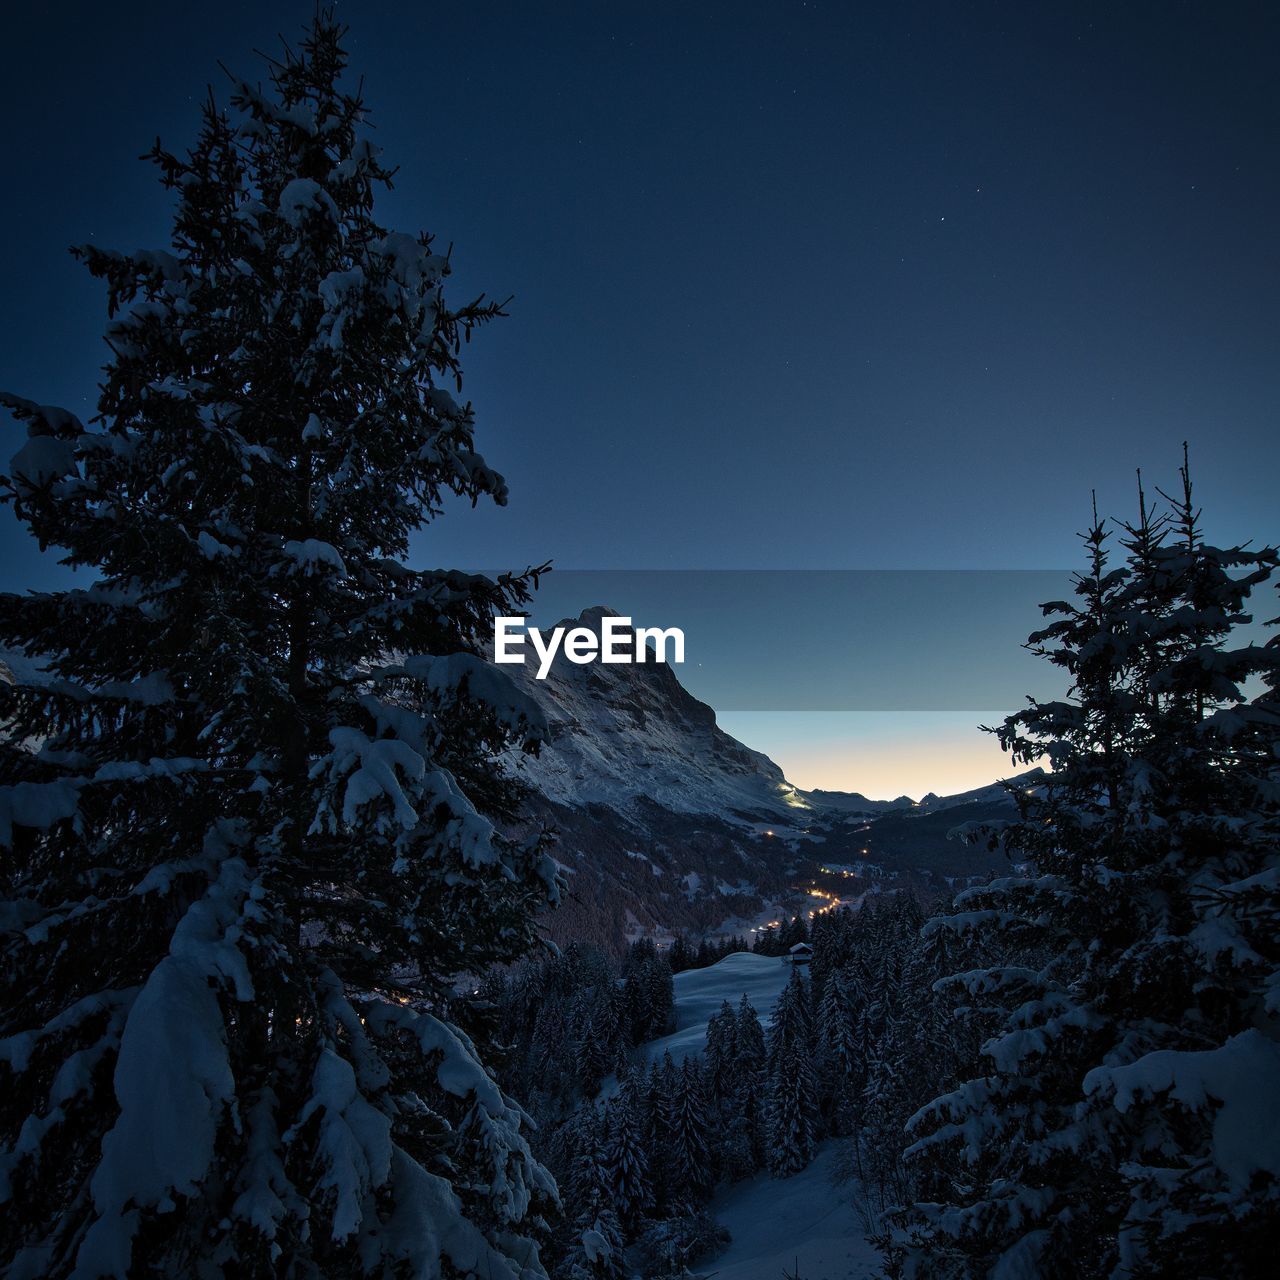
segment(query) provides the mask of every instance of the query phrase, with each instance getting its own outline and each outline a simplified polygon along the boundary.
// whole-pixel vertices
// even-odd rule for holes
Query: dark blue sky
[[[380,212],[387,223],[454,241],[458,290],[515,295],[511,317],[478,337],[466,360],[484,453],[512,482],[511,507],[448,517],[421,540],[423,561],[488,566],[544,559],[585,568],[1039,568],[1072,565],[1093,485],[1105,507],[1127,513],[1134,467],[1171,483],[1187,437],[1214,536],[1275,540],[1280,317],[1278,9],[1245,4],[484,3],[342,3],[380,142],[402,173]],[[2,103],[6,198],[0,208],[0,387],[87,412],[103,353],[101,291],[64,252],[77,240],[127,247],[165,242],[167,206],[149,168],[135,160],[158,132],[171,147],[191,139],[204,82],[222,86],[217,59],[254,75],[253,46],[270,49],[313,11],[306,2],[28,6],[7,18]],[[0,518],[5,587],[47,584],[57,577],[17,535],[7,511]]]

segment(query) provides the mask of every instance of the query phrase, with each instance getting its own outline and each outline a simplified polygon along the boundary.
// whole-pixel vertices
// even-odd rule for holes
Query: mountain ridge
[[[548,718],[551,738],[539,757],[514,763],[545,798],[574,808],[602,804],[627,812],[643,797],[676,813],[713,815],[741,825],[777,822],[809,807],[801,792],[787,781],[780,767],[764,754],[745,745],[719,727],[714,709],[688,692],[670,665],[657,659],[641,664],[574,664],[558,652],[545,679],[536,679],[531,664],[502,667],[521,689],[538,703]],[[564,627],[585,626],[599,635],[603,618],[620,615],[599,604],[557,624]]]

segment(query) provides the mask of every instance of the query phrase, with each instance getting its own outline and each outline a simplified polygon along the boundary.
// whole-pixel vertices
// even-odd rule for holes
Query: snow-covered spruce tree
[[[703,1069],[699,1059],[691,1056],[676,1071],[672,1099],[672,1118],[670,1132],[670,1147],[674,1201],[690,1213],[708,1198],[716,1180]]]
[[[747,1114],[749,1094],[743,1091],[752,1077],[738,1073],[739,1056],[737,1042],[738,1017],[733,1005],[724,1000],[720,1009],[708,1022],[704,1057],[706,1085],[711,1119],[711,1130],[716,1169],[732,1181],[754,1174],[757,1167],[752,1141],[751,1122]],[[758,1060],[752,1069],[758,1073],[760,1065]]]
[[[622,1275],[623,1241],[621,1226],[613,1209],[613,1190],[606,1146],[605,1118],[595,1106],[584,1106],[566,1125],[562,1135],[568,1147],[569,1169],[563,1184],[566,1206],[570,1210],[569,1243],[561,1264],[554,1274],[567,1280],[585,1280],[588,1276],[615,1279]]]
[[[0,1254],[6,1276],[541,1276],[534,1235],[555,1187],[526,1147],[521,1113],[497,1088],[468,1037],[448,1020],[454,975],[519,955],[535,936],[533,912],[559,892],[554,865],[538,841],[518,844],[497,832],[520,798],[493,763],[497,751],[538,741],[538,713],[476,654],[492,613],[518,607],[527,580],[407,568],[410,534],[439,514],[445,494],[504,501],[505,483],[473,450],[473,413],[457,403],[460,345],[497,306],[448,307],[441,288],[449,266],[425,237],[387,231],[374,220],[373,195],[391,176],[361,132],[362,102],[342,88],[341,30],[322,15],[261,89],[238,82],[228,111],[208,102],[194,150],[151,152],[177,208],[167,251],[76,251],[108,289],[110,354],[94,421],[7,396],[28,432],[3,493],[37,538],[99,577],[78,590],[0,598],[2,640],[48,660],[48,684],[3,689],[0,806]]]
[[[663,1063],[652,1062],[642,1090],[639,1094],[643,1144],[648,1155],[650,1187],[653,1199],[652,1210],[655,1216],[664,1217],[672,1205],[674,1194],[671,1154],[672,1086],[674,1067],[668,1052]]]
[[[622,1082],[618,1093],[607,1105],[604,1156],[611,1195],[610,1206],[625,1231],[635,1234],[643,1216],[653,1205],[653,1195],[649,1172],[649,1157],[644,1144],[644,1128],[637,1104],[638,1083],[629,1077]]]
[[[982,1036],[978,1018],[956,1019],[949,997],[933,990],[937,977],[973,967],[979,957],[970,949],[971,935],[938,930],[923,939],[915,934],[904,940],[910,951],[889,1005],[878,1040],[862,1049],[867,1059],[855,1067],[855,1079],[863,1080],[857,1101],[851,1154],[869,1221],[878,1221],[885,1208],[927,1195],[928,1185],[921,1186],[915,1179],[920,1167],[904,1165],[902,1136],[908,1119],[923,1105],[974,1071]]]
[[[709,1101],[714,1109],[732,1101],[737,1091],[735,1075],[737,1018],[733,1006],[725,999],[719,1011],[708,1020],[704,1056],[706,1082]]]
[[[613,981],[606,985],[593,986],[579,993],[574,1002],[573,1020],[577,1029],[575,1057],[583,1096],[593,1096],[603,1079],[619,1067],[623,1059],[623,1049],[618,1012],[618,991]]]
[[[738,1176],[761,1167],[764,1162],[767,1143],[767,1053],[764,1031],[756,1011],[744,993],[737,1008],[735,1033],[733,1038],[736,1064],[737,1104],[744,1123],[750,1160],[745,1169],[740,1166],[735,1172]]]
[[[861,1084],[864,1067],[864,1050],[858,1038],[860,1002],[856,976],[852,964],[830,972],[826,980],[816,1016],[817,1061],[815,1067],[818,1090],[818,1104],[830,1130],[837,1135],[848,1135],[852,1130],[857,1112],[856,1097]]]
[[[949,980],[972,1016],[997,1022],[982,1050],[989,1072],[934,1100],[915,1117],[915,1158],[928,1166],[936,1199],[897,1216],[896,1260],[900,1274],[938,1276],[1270,1275],[1280,1192],[1280,1137],[1272,1117],[1280,1082],[1280,710],[1275,691],[1280,648],[1241,643],[1233,636],[1250,594],[1276,571],[1273,550],[1215,549],[1202,541],[1186,468],[1171,520],[1151,517],[1143,500],[1138,520],[1124,528],[1125,564],[1111,568],[1106,528],[1097,519],[1086,537],[1091,567],[1077,578],[1076,600],[1045,605],[1054,620],[1029,643],[1071,676],[1069,700],[1029,705],[997,730],[1016,763],[1049,755],[1054,770],[1035,793],[1019,795],[1020,819],[991,835],[1034,870],[960,895],[955,912],[925,929],[974,932],[999,960]],[[1259,674],[1267,684],[1252,700],[1241,686]]]
[[[796,969],[778,1001],[770,1025],[767,1045],[769,1092],[768,1117],[768,1164],[775,1177],[788,1177],[804,1169],[812,1159],[817,1139],[818,1111],[812,1056],[812,1021],[809,1006],[808,983]]]

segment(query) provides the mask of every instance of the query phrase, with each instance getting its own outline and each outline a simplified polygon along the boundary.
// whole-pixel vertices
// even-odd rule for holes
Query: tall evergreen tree
[[[596,1106],[584,1106],[566,1125],[561,1135],[567,1149],[568,1169],[562,1180],[569,1227],[569,1239],[562,1266],[555,1272],[572,1280],[586,1280],[590,1277],[615,1280],[623,1274],[623,1243],[621,1226],[613,1209],[614,1189],[610,1167],[606,1118]]]
[[[817,1059],[816,1068],[820,1107],[826,1114],[834,1131],[843,1134],[851,1132],[856,1106],[855,1099],[865,1068],[858,1032],[860,1010],[851,966],[831,971],[816,1016]]]
[[[610,1204],[611,1192],[606,1153],[606,1127],[600,1107],[590,1105],[581,1107],[566,1123],[560,1135],[565,1147],[566,1169],[560,1174],[567,1207],[576,1218],[589,1225],[599,1213]]]
[[[624,972],[626,978],[625,995],[625,1012],[631,1043],[639,1044],[666,1033],[670,1028],[674,1004],[674,991],[671,971],[665,958],[658,954],[650,941],[647,948],[630,957]]]
[[[708,1022],[704,1060],[704,1067],[716,1168],[732,1179],[742,1178],[755,1171],[751,1122],[747,1114],[749,1096],[742,1087],[749,1082],[739,1074],[737,1037],[738,1017],[733,1006],[727,1000]]]
[[[669,951],[669,964],[673,973],[681,972],[691,968],[696,958],[696,951],[689,943],[685,936],[681,934],[676,937]]]
[[[658,1216],[665,1216],[672,1205],[675,1192],[671,1155],[672,1104],[671,1079],[665,1068],[672,1062],[668,1053],[663,1064],[654,1060],[646,1078],[642,1098],[642,1111],[644,1144],[649,1158],[650,1182],[653,1199],[653,1211]]]
[[[594,1094],[602,1080],[617,1069],[621,1061],[622,1051],[615,984],[610,979],[608,984],[590,987],[575,997],[574,1021],[577,1028],[576,1043],[576,1060],[580,1085],[585,1096]]]
[[[714,1106],[731,1101],[736,1091],[735,1081],[737,1018],[732,1005],[726,1000],[718,1012],[708,1020],[704,1058],[706,1082],[710,1100]]]
[[[605,1159],[611,1194],[611,1207],[625,1231],[635,1232],[643,1216],[653,1205],[653,1193],[649,1173],[649,1158],[644,1145],[643,1123],[635,1095],[637,1090],[633,1082],[627,1081],[607,1109],[607,1136],[605,1144]]]
[[[687,1210],[693,1210],[707,1198],[715,1182],[706,1093],[702,1067],[698,1059],[689,1056],[677,1070],[671,1129],[671,1149],[676,1199]]]
[[[1276,993],[1280,986],[1280,932],[1277,928],[1280,713],[1275,694],[1280,648],[1235,642],[1250,593],[1276,571],[1274,550],[1217,549],[1203,543],[1186,468],[1169,523],[1146,508],[1124,530],[1125,564],[1112,568],[1106,527],[1096,518],[1086,537],[1090,567],[1076,579],[1076,599],[1044,606],[1053,620],[1029,645],[1069,674],[1073,689],[1068,700],[1032,704],[998,728],[1001,743],[1018,763],[1048,754],[1054,767],[1043,788],[1018,796],[1020,820],[990,835],[1035,870],[961,895],[955,912],[927,928],[977,934],[999,962],[965,969],[950,982],[967,1008],[1002,1015],[983,1049],[987,1072],[932,1102],[916,1118],[918,1160],[939,1166],[936,1201],[921,1201],[898,1219],[897,1260],[905,1272],[978,1276],[993,1272],[1056,1275],[1264,1275],[1273,1268],[1274,1218],[1280,1206],[1280,1149],[1263,1118],[1280,1086]],[[1243,693],[1244,681],[1261,674],[1268,684],[1260,698]]]
[[[555,1189],[526,1146],[520,1113],[496,1087],[469,1039],[446,1020],[455,975],[519,955],[535,936],[533,912],[558,894],[556,868],[541,846],[500,836],[521,795],[493,763],[498,752],[539,740],[540,714],[479,656],[492,613],[518,610],[529,581],[406,567],[410,536],[440,513],[446,494],[505,502],[506,485],[473,449],[473,412],[458,401],[460,344],[500,309],[482,300],[453,308],[442,291],[450,266],[428,237],[388,231],[374,217],[374,195],[392,176],[363,132],[363,102],[343,86],[342,30],[323,14],[262,87],[237,81],[227,110],[208,100],[194,149],[150,153],[176,206],[169,249],[123,253],[87,246],[76,254],[107,287],[110,355],[94,420],[5,396],[28,431],[3,495],[37,538],[98,578],[74,590],[0,598],[2,639],[48,662],[48,683],[4,688],[0,715],[13,729],[0,754],[2,964],[0,977],[0,1249],[15,1276],[255,1276],[298,1275],[449,1274],[510,1277],[541,1273],[530,1232]]]
[[[817,1137],[817,1101],[812,1056],[812,1032],[807,980],[795,970],[777,1002],[770,1027],[768,1041],[769,1104],[768,1161],[775,1176],[788,1177],[806,1167],[812,1158]]]
[[[767,1052],[764,1031],[756,1011],[744,993],[737,1009],[734,1041],[736,1065],[735,1069],[739,1110],[743,1117],[748,1138],[752,1170],[764,1164],[767,1141]]]

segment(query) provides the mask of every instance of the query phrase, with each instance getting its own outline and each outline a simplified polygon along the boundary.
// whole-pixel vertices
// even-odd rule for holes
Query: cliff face
[[[615,948],[643,931],[661,937],[673,929],[701,933],[735,920],[757,920],[771,903],[790,893],[795,844],[805,841],[814,810],[768,757],[743,745],[718,727],[713,709],[692,696],[665,662],[575,665],[559,654],[545,680],[536,680],[534,663],[502,667],[542,707],[550,726],[550,739],[538,758],[511,761],[538,794],[534,809],[561,833],[557,857],[572,871],[569,899],[547,922],[557,940],[583,939]],[[598,606],[558,625],[587,627],[599,634],[601,619],[613,612]]]
[[[809,806],[770,758],[738,742],[718,727],[713,709],[691,696],[670,666],[661,662],[577,665],[558,654],[546,679],[535,679],[533,663],[503,667],[543,708],[551,725],[552,741],[540,758],[524,766],[531,783],[550,801],[580,809],[596,805],[631,813],[644,799],[672,813],[713,815],[739,825],[765,824],[808,812]],[[599,635],[601,619],[613,611],[598,606],[558,625],[587,627]]]

